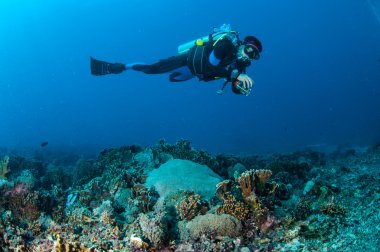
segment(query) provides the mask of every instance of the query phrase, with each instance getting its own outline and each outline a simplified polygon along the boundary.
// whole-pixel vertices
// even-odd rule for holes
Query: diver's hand
[[[252,89],[252,87],[254,83],[253,81],[248,75],[244,74],[240,74],[237,78],[237,80],[241,82],[242,84],[241,83],[241,88],[245,88],[243,89],[248,90]]]

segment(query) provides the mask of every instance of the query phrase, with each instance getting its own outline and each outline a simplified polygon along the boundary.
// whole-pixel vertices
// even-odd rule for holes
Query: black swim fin
[[[111,74],[117,74],[121,73],[126,70],[126,68],[125,64],[121,63],[110,63],[103,61],[98,60],[93,58],[94,57],[90,57],[91,74],[97,76]]]

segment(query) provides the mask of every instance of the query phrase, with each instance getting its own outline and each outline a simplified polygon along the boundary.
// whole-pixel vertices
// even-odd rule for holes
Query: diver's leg
[[[90,59],[91,73],[91,74],[99,76],[100,75],[114,74],[118,74],[121,73],[127,69],[124,63],[111,63],[104,61],[98,60],[91,57]]]
[[[177,69],[170,74],[169,79],[172,82],[179,82],[186,81],[194,77],[194,75],[193,75],[187,65]]]
[[[187,55],[176,55],[178,56],[174,56],[167,59],[160,60],[159,62],[152,64],[148,65],[144,64],[136,64],[129,66],[134,70],[143,72],[147,74],[157,74],[166,73],[186,65],[187,57]]]

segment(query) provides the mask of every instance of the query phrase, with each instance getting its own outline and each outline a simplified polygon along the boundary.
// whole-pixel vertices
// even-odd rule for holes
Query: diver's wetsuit
[[[237,69],[242,72],[246,70],[234,63],[235,66],[231,66],[236,60],[237,50],[233,43],[228,39],[220,39],[213,48],[210,42],[202,46],[194,46],[188,53],[170,57],[153,64],[135,64],[131,66],[132,70],[141,71],[147,74],[158,74],[172,72],[169,80],[174,82],[187,80],[195,76],[204,81],[210,81],[219,78],[225,78],[230,81],[232,69]],[[210,61],[210,55],[213,54],[214,60],[218,60],[213,65]],[[184,77],[186,74],[189,78]]]
[[[187,63],[187,54],[183,54],[181,55],[173,56],[169,58],[160,60],[159,62],[152,64],[148,65],[144,64],[136,64],[132,66],[132,69],[137,71],[141,71],[147,74],[157,74],[166,73],[174,70],[186,65]]]

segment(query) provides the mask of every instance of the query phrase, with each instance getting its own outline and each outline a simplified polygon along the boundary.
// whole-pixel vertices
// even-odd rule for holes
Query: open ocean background
[[[104,148],[127,144],[152,145],[162,138],[172,143],[182,138],[190,140],[193,146],[212,152],[254,153],[258,152],[295,150],[307,146],[347,145],[370,145],[380,140],[380,13],[378,1],[316,0],[231,1],[169,0],[124,1],[72,0],[0,0],[0,146],[8,148],[39,148],[41,142],[48,141],[50,148],[71,148],[94,151]],[[169,83],[167,75],[146,75],[136,72],[125,72],[121,75],[97,77],[90,75],[89,60],[90,56],[106,61],[127,63],[139,61],[150,63],[176,54],[178,45],[207,34],[224,23],[228,23],[241,32],[241,38],[250,34],[257,36],[262,41],[264,49],[260,59],[249,68],[248,73],[255,81],[253,92],[247,97],[234,95],[231,91],[219,97],[216,93],[223,81],[205,83],[194,80],[177,84]]]

